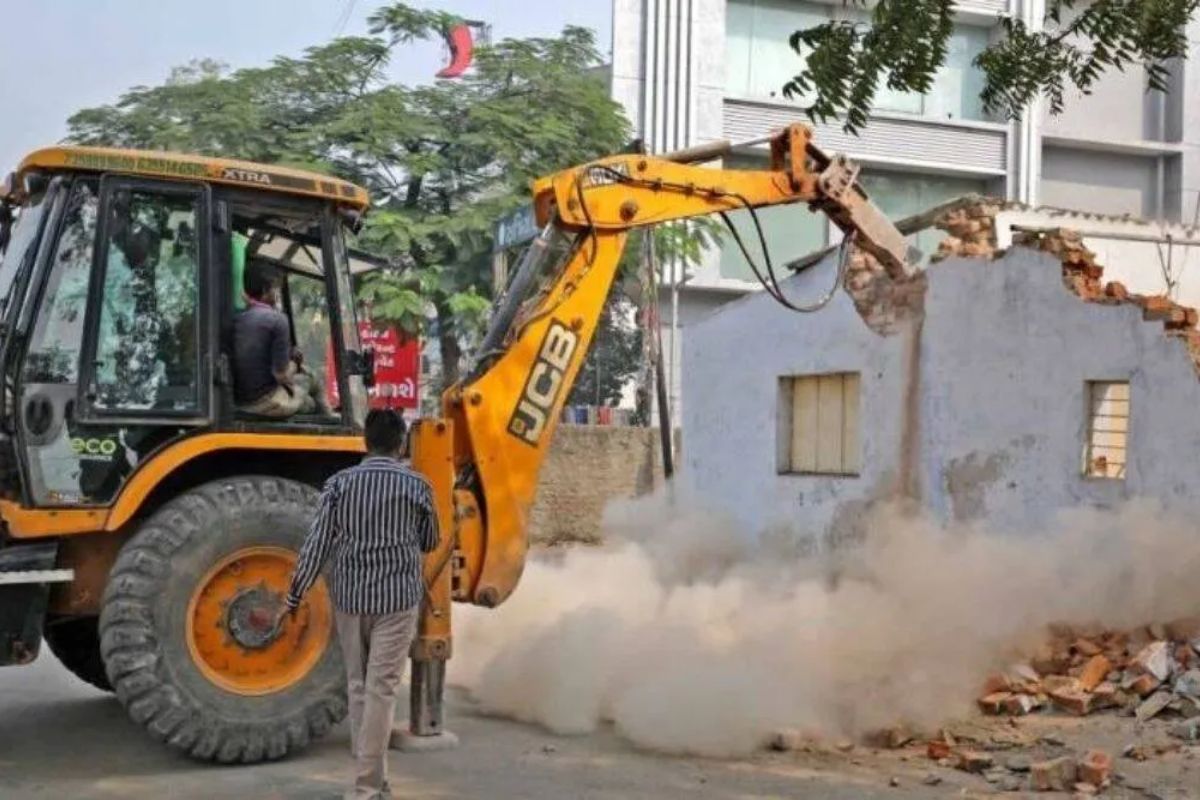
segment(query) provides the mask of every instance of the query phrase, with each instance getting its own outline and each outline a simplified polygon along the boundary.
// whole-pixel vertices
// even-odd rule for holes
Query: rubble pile
[[[884,267],[875,257],[863,250],[854,247],[848,258],[843,286],[854,302],[857,312],[871,330],[882,335],[890,335],[896,332],[899,324],[909,319],[920,317],[924,312],[924,300],[928,280],[923,272],[918,272],[908,279],[898,279],[889,275]]]
[[[1157,624],[1127,632],[1105,632],[1086,635],[1068,628],[1053,629],[1051,637],[1030,660],[988,678],[977,704],[985,714],[1017,717],[1045,709],[1054,709],[1080,717],[1107,710],[1134,716],[1142,723],[1160,716],[1172,716],[1180,721],[1171,734],[1190,742],[1200,741],[1200,617],[1164,625]]]
[[[926,756],[941,766],[979,775],[998,790],[1008,792],[1028,790],[1043,792],[1073,791],[1085,795],[1096,794],[1109,787],[1113,780],[1113,758],[1101,750],[1090,750],[1079,756],[1063,753],[1065,743],[1056,736],[1048,736],[1038,739],[1014,729],[1009,737],[999,737],[994,733],[982,738],[972,732],[944,729],[926,743]],[[1036,759],[1022,753],[1003,757],[1003,751],[1040,746],[1043,750],[1044,756]]]

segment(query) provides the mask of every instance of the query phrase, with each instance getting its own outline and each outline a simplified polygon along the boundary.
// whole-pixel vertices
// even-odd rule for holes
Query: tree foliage
[[[442,351],[444,384],[457,380],[463,345],[476,332],[489,307],[492,234],[496,220],[528,199],[528,182],[534,177],[615,151],[627,140],[627,122],[594,69],[601,61],[592,32],[569,26],[556,38],[508,39],[476,51],[473,70],[461,79],[412,87],[392,82],[387,72],[394,50],[414,40],[433,37],[457,20],[453,15],[392,3],[371,15],[369,36],[343,37],[308,49],[299,57],[278,56],[268,66],[233,71],[213,61],[197,61],[175,70],[163,85],[132,88],[111,105],[82,110],[69,119],[70,138],[78,143],[184,151],[284,164],[335,174],[367,187],[374,203],[358,244],[390,259],[398,268],[371,275],[360,289],[375,315],[436,336]]]
[[[573,387],[568,403],[572,405],[615,405],[620,402],[624,388],[637,376],[642,363],[642,330],[635,324],[633,304],[615,291],[611,296],[599,321],[593,345]]]
[[[1062,112],[1065,91],[1072,87],[1087,95],[1104,72],[1142,66],[1146,70],[1149,90],[1166,91],[1169,87],[1168,61],[1187,56],[1186,24],[1200,5],[1199,0],[1047,0],[1045,25],[1035,30],[1018,18],[1002,18],[1002,35],[973,60],[985,78],[981,97],[986,111],[1011,119],[1018,118],[1035,99],[1044,95],[1052,113]],[[832,21],[791,34],[790,45],[806,60],[803,70],[783,87],[788,98],[814,97],[806,109],[811,119],[823,121],[840,116],[847,132],[856,132],[865,125],[879,86],[901,92],[927,93],[945,60],[953,24],[953,0],[880,0],[871,11],[870,25],[852,21]]]

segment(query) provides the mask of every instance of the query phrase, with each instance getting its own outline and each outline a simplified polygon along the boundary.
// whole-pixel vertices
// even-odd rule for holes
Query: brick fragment
[[[982,694],[985,696],[1001,692],[1010,692],[1014,690],[1013,681],[1008,675],[996,673],[989,676],[985,682]]]
[[[1075,759],[1065,756],[1056,759],[1032,764],[1030,769],[1032,786],[1036,791],[1067,791],[1072,788],[1077,781],[1078,769]]]
[[[1081,691],[1083,688],[1079,678],[1065,675],[1048,675],[1043,679],[1042,684],[1045,689],[1048,693],[1052,693],[1060,691]]]
[[[1129,294],[1127,289],[1122,282],[1113,281],[1105,284],[1105,295],[1111,298],[1123,301],[1129,298]]]
[[[981,774],[993,765],[994,761],[993,757],[987,753],[971,750],[963,750],[957,753],[955,764],[956,768],[962,771],[977,774]]]
[[[1006,703],[1013,695],[1009,692],[996,692],[978,699],[977,703],[980,708],[985,714],[994,715],[1000,715],[1005,713],[1005,707]]]
[[[1167,680],[1171,673],[1170,647],[1166,641],[1160,640],[1151,643],[1138,652],[1130,661],[1129,669],[1136,675],[1147,675],[1152,676],[1160,682]]]
[[[1153,693],[1158,689],[1162,682],[1151,675],[1140,675],[1126,680],[1123,687],[1137,696],[1143,698],[1147,697]]]
[[[1146,722],[1162,713],[1172,702],[1173,698],[1170,692],[1165,691],[1161,691],[1154,694],[1144,701],[1136,710],[1136,717],[1139,722]]]
[[[927,755],[931,760],[940,761],[950,757],[952,752],[951,745],[945,741],[937,740],[930,740],[927,745]]]
[[[1113,762],[1111,756],[1103,751],[1095,750],[1090,750],[1083,756],[1078,765],[1077,777],[1080,782],[1092,785],[1097,788],[1102,788],[1107,785],[1111,777]]]
[[[1004,701],[1004,712],[1011,716],[1024,716],[1030,713],[1041,705],[1038,699],[1033,695],[1023,694],[1012,694]]]
[[[1162,296],[1148,296],[1143,298],[1140,304],[1143,310],[1143,318],[1148,321],[1157,320],[1164,320],[1169,317],[1174,304],[1168,297]]]
[[[1080,689],[1073,689],[1065,688],[1049,693],[1051,701],[1060,708],[1077,716],[1087,716],[1093,709],[1094,700],[1092,695]]]
[[[1091,692],[1105,680],[1112,667],[1111,662],[1103,655],[1095,653],[1085,665],[1079,677],[1079,682],[1082,689]]]
[[[1048,644],[1042,646],[1030,661],[1030,665],[1042,676],[1060,675],[1068,666],[1068,660],[1066,656]]]

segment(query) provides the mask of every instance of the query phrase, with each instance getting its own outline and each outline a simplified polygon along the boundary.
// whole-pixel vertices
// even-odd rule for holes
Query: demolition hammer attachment
[[[801,124],[794,124],[768,136],[742,142],[723,140],[663,154],[660,159],[681,164],[694,164],[722,158],[740,150],[766,144],[770,147],[772,172],[787,172],[798,200],[807,200],[812,208],[823,212],[847,235],[853,235],[855,245],[875,256],[893,279],[911,276],[916,254],[892,222],[870,199],[858,180],[861,167],[842,155],[830,155],[813,143],[810,128]]]

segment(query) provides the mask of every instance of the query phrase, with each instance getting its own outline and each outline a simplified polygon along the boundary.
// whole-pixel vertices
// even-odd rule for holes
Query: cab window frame
[[[341,407],[325,422],[304,419],[286,418],[248,421],[238,416],[237,408],[232,402],[232,387],[222,387],[221,421],[223,425],[239,430],[249,427],[256,430],[312,430],[318,428],[324,432],[356,432],[362,428],[355,423],[352,405],[347,401],[349,385],[345,367],[350,361],[342,334],[342,313],[336,271],[337,267],[331,236],[340,233],[335,204],[319,198],[272,195],[236,187],[215,187],[215,203],[221,210],[221,230],[212,244],[218,254],[227,252],[236,228],[235,219],[246,216],[244,209],[251,207],[268,215],[272,213],[285,217],[304,217],[319,231],[317,237],[295,237],[318,256],[320,276],[247,252],[247,264],[255,258],[261,258],[282,273],[294,273],[303,278],[321,281],[325,290],[337,383]],[[228,260],[217,265],[219,292],[214,314],[218,330],[230,332],[236,312],[231,301],[232,290]],[[288,306],[284,311],[288,318],[291,343],[296,344],[293,310]],[[231,342],[222,338],[221,352],[231,356],[227,349]]]
[[[204,426],[213,424],[212,357],[213,329],[206,309],[211,307],[213,282],[211,276],[212,198],[211,187],[204,182],[160,180],[116,174],[104,174],[100,181],[100,215],[87,306],[76,409],[78,421],[92,425],[149,425]],[[195,201],[197,218],[195,228],[197,260],[195,377],[197,390],[195,407],[191,409],[164,409],[100,408],[95,405],[92,390],[96,379],[101,317],[111,244],[111,214],[113,197],[118,191],[141,192],[167,197],[189,197]]]

